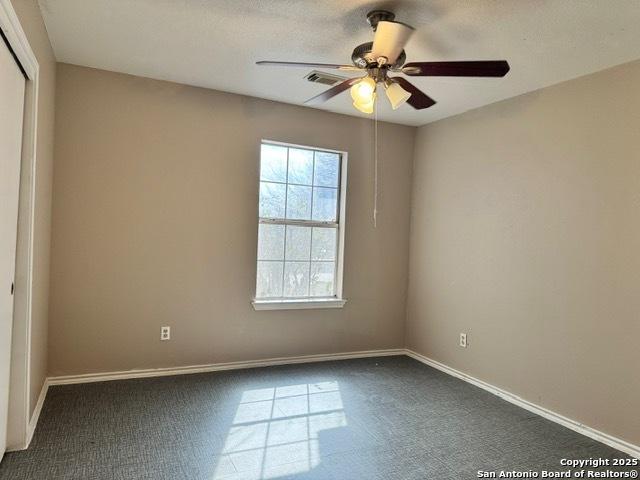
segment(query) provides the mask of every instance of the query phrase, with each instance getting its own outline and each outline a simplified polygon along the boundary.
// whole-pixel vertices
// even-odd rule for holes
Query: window
[[[344,216],[346,169],[346,157],[344,153],[265,141],[261,143],[256,295],[254,305],[257,309],[268,308],[295,308],[340,307],[345,303],[341,298],[342,274],[342,247],[344,235]]]

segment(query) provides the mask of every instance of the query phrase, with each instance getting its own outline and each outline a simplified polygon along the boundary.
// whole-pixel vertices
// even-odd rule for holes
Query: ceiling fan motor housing
[[[373,29],[374,33],[376,31],[378,23],[381,21],[393,21],[395,18],[395,13],[385,10],[372,10],[367,15],[367,20],[369,24]]]
[[[367,42],[356,47],[353,51],[351,59],[354,65],[360,68],[374,68],[379,66],[376,58],[371,55],[373,46],[373,42]],[[403,50],[393,65],[386,64],[386,68],[396,69],[400,68],[406,61],[406,52]]]

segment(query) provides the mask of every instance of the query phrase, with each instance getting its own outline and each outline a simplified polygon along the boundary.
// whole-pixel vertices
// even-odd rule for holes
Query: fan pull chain
[[[375,102],[374,105],[374,185],[373,218],[374,228],[377,228],[377,216],[378,212],[377,208],[378,198],[378,102]]]

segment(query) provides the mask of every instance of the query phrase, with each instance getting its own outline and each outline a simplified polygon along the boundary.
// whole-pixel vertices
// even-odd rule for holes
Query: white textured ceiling
[[[311,69],[260,67],[253,64],[258,60],[314,61],[332,63],[349,63],[351,52],[356,45],[373,39],[365,15],[371,9],[385,7],[396,13],[396,19],[416,27],[416,32],[406,48],[408,61],[507,59],[512,71],[503,79],[443,78],[411,78],[413,82],[439,103],[433,107],[419,112],[406,105],[393,112],[383,97],[380,103],[379,117],[384,120],[411,125],[420,125],[546,86],[640,58],[640,0],[406,0],[386,2],[348,0],[40,0],[40,5],[58,61],[299,104],[327,87],[302,79]],[[347,91],[318,108],[365,117],[353,109]]]

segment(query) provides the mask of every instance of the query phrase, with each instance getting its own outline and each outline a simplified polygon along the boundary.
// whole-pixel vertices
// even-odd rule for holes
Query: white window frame
[[[266,299],[254,297],[252,303],[255,310],[279,310],[302,309],[335,308],[342,308],[347,301],[343,296],[344,248],[345,239],[348,156],[347,152],[328,148],[310,146],[288,143],[266,139],[262,139],[259,145],[258,158],[260,158],[262,145],[267,144],[293,148],[340,154],[340,165],[338,218],[336,223],[307,220],[289,220],[261,218],[258,213],[257,225],[266,224],[296,225],[313,227],[329,224],[337,229],[338,241],[336,256],[335,281],[335,294],[331,297],[287,298]],[[258,191],[260,186],[260,174],[258,174]],[[255,264],[257,268],[257,255]]]

